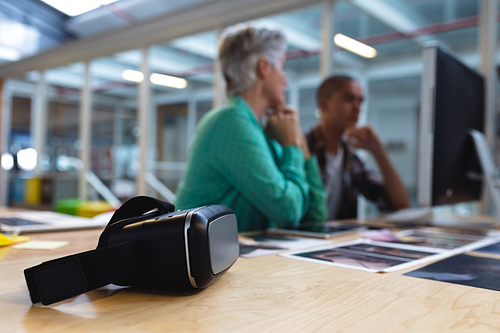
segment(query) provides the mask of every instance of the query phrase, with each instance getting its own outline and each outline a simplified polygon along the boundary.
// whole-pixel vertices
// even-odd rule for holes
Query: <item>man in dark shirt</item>
[[[306,135],[310,151],[317,157],[324,184],[328,193],[328,220],[336,219],[353,218],[357,217],[357,195],[361,194],[370,200],[376,202],[382,210],[409,208],[409,200],[408,195],[397,173],[389,159],[386,150],[373,129],[369,126],[355,127],[359,116],[363,95],[361,87],[353,78],[346,76],[333,76],[326,79],[318,89],[317,101],[321,112],[321,122]],[[352,148],[360,148],[368,150],[374,157],[379,167],[382,177],[378,174],[368,170],[360,159],[355,154]]]

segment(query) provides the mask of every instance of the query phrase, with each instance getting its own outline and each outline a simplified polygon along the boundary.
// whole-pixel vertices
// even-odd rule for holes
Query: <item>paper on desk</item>
[[[464,252],[470,248],[474,248],[480,245],[485,245],[490,242],[491,237],[473,235],[456,233],[446,232],[438,228],[426,228],[422,229],[412,229],[399,232],[397,235],[402,241],[402,243],[423,247],[440,249],[445,250],[459,249],[459,252]]]
[[[374,241],[366,239],[360,239],[353,241],[334,245],[320,249],[282,254],[287,257],[337,266],[360,269],[371,272],[388,272],[448,257],[498,242],[498,238],[441,233],[430,230],[424,231],[414,229],[399,233],[398,237],[403,238],[408,235],[419,236],[426,235],[413,243],[399,243]]]
[[[330,241],[326,240],[315,239],[285,235],[279,235],[262,233],[262,234],[253,235],[248,237],[239,238],[240,244],[240,256],[248,258],[277,253],[289,250],[296,250],[321,246],[332,243]]]
[[[403,275],[414,277],[463,285],[480,288],[500,291],[500,260],[492,258],[478,257],[472,254],[459,254],[459,255],[437,262],[405,274]]]
[[[12,235],[6,235],[0,234],[0,247],[3,246],[18,244],[18,243],[25,242],[30,240],[30,238],[26,236]]]
[[[0,246],[4,246],[12,244],[12,240],[11,240],[5,236],[1,234],[0,235]]]
[[[388,272],[418,264],[447,257],[452,254],[452,251],[442,251],[435,249],[421,248],[414,246],[399,244],[372,241],[365,239],[358,239],[353,241],[337,244],[318,249],[305,251],[298,251],[280,255],[291,258],[313,262],[342,267],[358,269],[370,272]]]
[[[66,245],[70,243],[67,241],[58,241],[36,240],[32,240],[27,242],[19,244],[13,246],[13,248],[18,249],[46,250],[50,250],[58,248]]]
[[[360,236],[363,238],[369,239],[373,241],[397,242],[401,242],[401,239],[396,236],[390,229],[382,229],[378,230],[368,230],[362,231]]]

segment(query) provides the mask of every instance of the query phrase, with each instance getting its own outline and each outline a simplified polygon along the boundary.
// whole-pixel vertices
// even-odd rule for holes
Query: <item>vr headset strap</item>
[[[144,196],[138,196],[131,199],[124,203],[121,207],[116,210],[111,219],[108,225],[110,225],[118,221],[129,218],[143,215],[149,211],[156,210],[158,215],[164,214],[175,211],[175,207],[173,204],[150,197]]]
[[[27,269],[24,272],[31,299],[33,303],[41,302],[44,306],[73,297],[86,292],[132,276],[140,271],[141,262],[139,258],[140,253],[138,241],[131,241],[84,252],[49,261]]]
[[[173,204],[150,197],[144,196],[139,196],[128,200],[120,208],[116,210],[106,227],[100,236],[99,239],[97,248],[102,248],[107,246],[109,237],[115,232],[123,228],[128,224],[134,223],[145,218],[163,215],[175,211],[175,207]]]
[[[24,272],[32,303],[42,302],[42,304],[47,305],[70,298],[94,289],[132,277],[141,271],[140,249],[138,241],[131,241],[108,246],[108,237],[114,232],[133,222],[146,216],[155,216],[172,212],[176,209],[172,204],[149,197],[143,196],[138,196],[127,201],[116,211],[99,239],[99,243],[96,249],[52,260],[27,269]]]

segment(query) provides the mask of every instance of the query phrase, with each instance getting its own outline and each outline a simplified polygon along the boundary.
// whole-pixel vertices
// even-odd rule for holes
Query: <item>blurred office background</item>
[[[494,80],[493,91],[497,96],[496,69],[500,61],[498,50],[498,0],[342,0],[332,1],[298,0],[131,0],[105,1],[76,0],[59,2],[34,0],[0,0],[0,75],[3,79],[2,90],[0,204],[55,209],[56,203],[65,199],[123,201],[137,194],[146,194],[172,200],[186,166],[186,161],[197,123],[206,112],[224,100],[223,86],[216,61],[218,36],[225,27],[242,21],[281,29],[287,37],[288,47],[286,70],[288,81],[287,102],[299,109],[303,130],[307,131],[317,123],[319,116],[315,99],[316,89],[324,76],[330,73],[348,73],[358,78],[365,89],[366,98],[360,122],[371,124],[379,134],[416,205],[418,130],[423,45],[430,41],[438,41],[453,51],[467,64]],[[361,56],[337,45],[334,38],[338,33],[373,47],[377,54],[372,57]],[[497,99],[493,96],[488,112],[487,132],[492,148],[499,129]],[[377,213],[374,207],[363,203],[361,217]],[[370,156],[362,153],[363,158],[373,165]]]

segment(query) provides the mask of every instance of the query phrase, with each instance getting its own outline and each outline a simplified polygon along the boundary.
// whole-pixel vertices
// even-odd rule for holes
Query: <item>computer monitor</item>
[[[425,46],[423,53],[424,69],[422,78],[419,150],[418,185],[418,205],[425,207],[480,200],[482,192],[482,170],[470,131],[475,130],[483,133],[484,123],[484,80],[481,75],[467,66],[453,54],[438,44]]]

